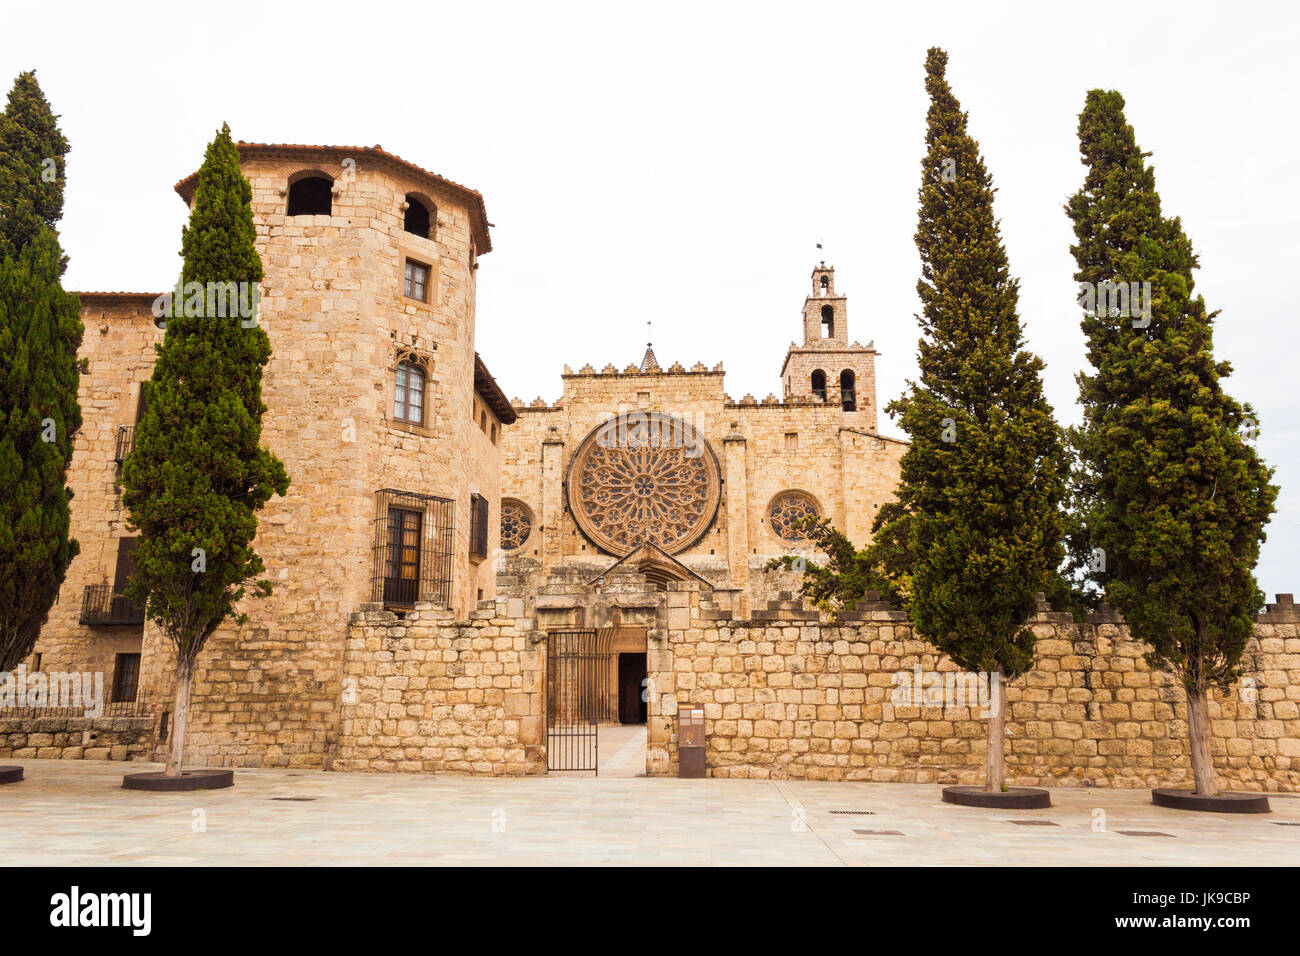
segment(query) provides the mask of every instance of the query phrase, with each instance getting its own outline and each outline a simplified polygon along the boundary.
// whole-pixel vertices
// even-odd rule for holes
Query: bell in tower
[[[822,261],[813,270],[811,276],[811,294],[806,298],[803,310],[804,335],[802,344],[791,344],[782,369],[783,390],[787,401],[803,400],[836,411],[857,426],[873,432],[877,426],[874,362],[876,351],[871,343],[865,346],[849,341],[847,323],[847,299],[835,291],[834,268]]]

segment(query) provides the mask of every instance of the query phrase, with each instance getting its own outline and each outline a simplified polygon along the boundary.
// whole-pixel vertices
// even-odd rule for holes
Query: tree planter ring
[[[1241,814],[1250,813],[1270,813],[1271,809],[1267,796],[1262,793],[1222,792],[1211,796],[1197,796],[1194,790],[1186,789],[1161,788],[1152,790],[1152,803],[1157,806],[1172,809],[1192,811]]]
[[[1051,808],[1050,792],[1044,789],[1015,787],[999,792],[990,792],[979,786],[952,786],[943,788],[942,796],[943,802],[964,806],[1005,810],[1036,809]]]
[[[23,767],[14,765],[0,765],[0,785],[19,782],[23,779]]]
[[[165,792],[208,790],[227,788],[233,786],[233,769],[200,769],[183,771],[179,776],[168,776],[162,771],[132,773],[123,776],[123,789]]]

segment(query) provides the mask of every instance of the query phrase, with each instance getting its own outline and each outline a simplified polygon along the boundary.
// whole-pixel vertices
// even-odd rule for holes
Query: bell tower
[[[838,407],[846,423],[873,433],[877,427],[874,361],[877,354],[872,341],[865,346],[849,340],[847,324],[847,298],[836,291],[834,268],[821,261],[813,270],[811,276],[811,293],[806,297],[803,309],[803,343],[790,343],[781,372],[785,401],[810,400],[815,404]]]
[[[835,294],[834,267],[821,262],[812,272],[812,293],[806,299],[804,306],[804,346],[811,346],[821,343],[832,343],[847,346],[847,309],[845,297]]]

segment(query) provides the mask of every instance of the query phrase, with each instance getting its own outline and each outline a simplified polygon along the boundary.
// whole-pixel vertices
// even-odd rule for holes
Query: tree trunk
[[[987,729],[986,764],[986,791],[992,793],[1001,793],[1004,783],[1005,711],[1005,701],[1000,684],[996,696],[990,694],[990,710]],[[990,675],[990,680],[1001,675]]]
[[[1217,789],[1210,747],[1210,731],[1206,687],[1201,687],[1195,690],[1187,689],[1188,722],[1190,746],[1190,754],[1195,786],[1196,796],[1213,796]]]
[[[190,701],[192,678],[192,668],[188,668],[179,674],[170,738],[170,743],[165,771],[165,776],[179,776],[182,772],[185,738]]]

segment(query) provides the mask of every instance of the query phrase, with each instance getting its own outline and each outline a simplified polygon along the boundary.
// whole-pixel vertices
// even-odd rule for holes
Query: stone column
[[[543,532],[542,547],[542,566],[544,572],[549,571],[559,563],[562,553],[563,484],[565,461],[565,445],[553,426],[551,431],[543,441],[542,454],[542,508],[540,518]]]
[[[734,608],[737,619],[749,619],[749,561],[750,551],[748,517],[748,493],[746,459],[747,441],[738,431],[739,422],[731,422],[731,431],[723,440],[727,527],[728,531],[727,551],[731,585],[739,590],[738,607]]]

